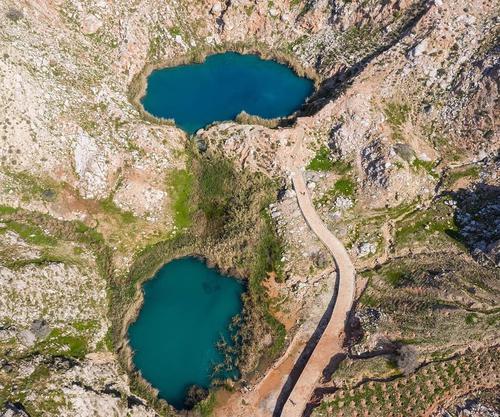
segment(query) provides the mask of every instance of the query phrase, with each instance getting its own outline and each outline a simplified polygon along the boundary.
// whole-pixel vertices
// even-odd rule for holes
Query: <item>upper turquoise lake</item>
[[[204,63],[185,65],[155,70],[148,76],[146,93],[141,102],[146,111],[157,117],[175,120],[177,126],[191,134],[215,121],[233,120],[241,111],[268,119],[287,116],[298,110],[313,90],[313,82],[306,78],[300,77],[290,68],[275,61],[265,60],[256,55],[244,55],[232,52],[208,56]]]
[[[241,312],[242,308],[241,296],[244,290],[243,284],[234,278],[223,276],[215,269],[207,267],[205,263],[197,258],[189,257],[174,260],[164,265],[153,278],[144,284],[144,302],[137,319],[129,328],[130,345],[134,352],[133,361],[146,380],[159,390],[159,396],[178,409],[183,409],[186,391],[192,384],[208,389],[214,377],[225,378],[238,376],[238,369],[224,370],[213,376],[214,366],[224,361],[224,354],[215,346],[222,339],[231,344],[231,336],[235,334],[236,329],[230,329],[230,324],[233,317]]]

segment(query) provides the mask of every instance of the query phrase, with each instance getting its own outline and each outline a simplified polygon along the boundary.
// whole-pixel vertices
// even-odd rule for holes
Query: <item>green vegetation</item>
[[[124,223],[127,224],[133,223],[135,221],[135,217],[133,213],[129,211],[125,211],[120,208],[116,205],[111,197],[100,201],[100,207],[104,213],[106,213],[120,220]]]
[[[348,173],[352,170],[352,166],[351,163],[340,160],[337,160],[333,162],[332,171],[339,175],[344,175]]]
[[[411,108],[406,104],[399,103],[395,102],[387,102],[384,108],[384,113],[391,128],[393,133],[393,139],[399,141],[403,140],[403,136],[401,128],[408,118]]]
[[[18,222],[10,220],[5,221],[7,228],[15,232],[24,240],[29,243],[37,245],[51,246],[57,244],[57,239],[45,233],[40,227],[25,223]]]
[[[307,169],[313,171],[328,171],[332,170],[333,166],[333,161],[332,161],[329,148],[325,145],[321,145],[313,159],[309,163],[306,168]]]
[[[192,222],[192,212],[193,208],[191,199],[193,190],[193,183],[194,179],[192,173],[191,173],[185,169],[179,169],[171,172],[167,178],[167,183],[172,190],[173,201],[172,206],[174,217],[175,226],[179,229],[183,229],[189,227]]]
[[[349,197],[353,195],[355,190],[355,184],[353,180],[349,178],[344,177],[336,181],[333,188],[334,195],[339,196],[344,196]]]
[[[266,277],[268,273],[274,272],[277,275],[275,279],[279,282],[283,282],[283,265],[281,260],[283,253],[282,243],[275,233],[270,216],[265,212],[263,213],[264,225],[261,235],[260,241],[258,245],[255,257],[256,259],[253,269],[253,275],[259,278],[256,278],[260,280]]]
[[[477,320],[477,315],[475,313],[471,313],[466,315],[465,320],[466,324],[471,325],[475,324]]]
[[[439,174],[434,170],[435,165],[434,161],[426,161],[416,158],[412,161],[412,166],[417,169],[420,169],[425,171],[431,176],[436,179],[439,178]]]
[[[407,284],[412,282],[411,272],[402,269],[392,270],[385,270],[385,277],[388,283],[394,288],[401,287]]]
[[[223,231],[224,226],[230,219],[232,209],[232,201],[231,200],[234,195],[235,176],[234,169],[231,162],[226,159],[218,159],[203,160],[199,166],[199,172],[197,173],[198,183],[198,187],[199,207],[202,211],[207,221],[210,232],[216,236],[220,236]]]
[[[5,173],[12,179],[18,192],[21,194],[23,201],[30,201],[33,197],[47,201],[54,201],[57,196],[57,192],[62,188],[62,184],[55,181],[51,178],[47,177],[38,177],[26,171],[12,172],[14,171],[6,171]]]
[[[447,175],[446,180],[447,184],[450,186],[454,184],[459,180],[465,178],[478,179],[480,174],[480,169],[477,165],[473,165],[466,168],[452,171]]]
[[[314,201],[315,205],[322,204],[329,204],[337,197],[347,197],[352,198],[354,195],[356,190],[356,186],[354,182],[351,178],[347,177],[342,177],[335,182],[334,185],[323,194],[322,197]]]
[[[271,273],[278,280],[283,280],[281,260],[282,256],[282,244],[276,233],[271,219],[266,210],[277,194],[277,186],[264,175],[237,170],[232,162],[217,154],[201,154],[187,144],[187,169],[175,171],[167,177],[167,183],[172,189],[175,224],[185,226],[168,239],[148,246],[138,253],[128,275],[111,277],[110,294],[112,307],[113,343],[120,343],[123,314],[135,298],[138,285],[152,276],[166,262],[174,258],[195,253],[216,261],[221,268],[234,268],[237,275],[248,277],[248,290],[244,298],[244,308],[240,331],[240,348],[246,350],[240,354],[240,369],[254,370],[261,358],[266,364],[274,359],[285,345],[285,327],[271,314],[271,305],[264,282]],[[263,352],[260,346],[264,334],[271,334],[274,343]]]
[[[313,171],[330,171],[334,172],[339,175],[344,175],[352,170],[352,165],[348,162],[340,160],[334,160],[331,158],[331,154],[330,150],[327,146],[323,145],[318,149],[313,159],[309,163],[306,168],[307,169]]]
[[[9,206],[1,205],[0,206],[0,215],[6,215],[15,213],[17,210],[18,209]]]
[[[415,211],[397,223],[397,227],[395,236],[395,240],[398,246],[403,246],[411,242],[418,242],[427,239],[432,235],[436,233],[452,239],[456,243],[461,244],[461,240],[458,232],[458,228],[454,221],[452,210],[441,201],[435,201],[431,207],[425,210],[421,210]],[[439,240],[434,239],[434,243],[438,243]]]
[[[216,399],[214,394],[210,393],[208,397],[204,400],[200,402],[195,406],[195,410],[202,416],[200,417],[210,417],[212,414],[216,405]]]
[[[408,105],[395,102],[390,102],[385,105],[384,112],[388,121],[392,126],[401,126],[408,120],[408,116],[410,111],[410,107]]]
[[[445,396],[458,395],[465,387],[471,389],[476,381],[481,381],[485,373],[491,373],[491,364],[498,359],[495,349],[484,349],[479,352],[459,357],[450,357],[428,364],[409,376],[397,375],[385,381],[367,379],[361,384],[339,389],[325,401],[313,412],[313,416],[322,416],[324,412],[341,409],[346,416],[354,415],[354,412],[374,416],[399,415],[422,415],[430,405],[434,404]]]
[[[62,330],[58,329],[53,329],[47,338],[43,340],[36,345],[37,350],[46,352],[54,356],[63,356],[77,358],[83,358],[87,352],[87,342],[85,338],[80,335],[76,336],[68,334],[64,334]]]
[[[170,28],[169,27],[169,31],[172,36],[177,36],[182,34],[181,30],[179,26],[174,26]]]

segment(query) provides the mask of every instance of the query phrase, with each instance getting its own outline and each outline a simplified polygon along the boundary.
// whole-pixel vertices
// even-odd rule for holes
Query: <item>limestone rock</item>
[[[214,3],[210,10],[210,13],[215,16],[219,16],[222,11],[222,6],[220,2],[218,1]]]
[[[92,14],[88,15],[83,18],[81,28],[83,33],[87,35],[93,34],[95,33],[102,27],[103,23],[101,19],[100,19],[96,16]]]

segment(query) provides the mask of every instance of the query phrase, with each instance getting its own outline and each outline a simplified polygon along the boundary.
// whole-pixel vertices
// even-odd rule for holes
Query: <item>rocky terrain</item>
[[[206,415],[250,415],[243,397],[295,340],[308,340],[328,303],[333,263],[301,217],[287,170],[292,160],[305,166],[308,185],[321,218],[349,249],[358,273],[358,297],[346,331],[345,356],[335,359],[312,397],[308,413],[314,415],[392,415],[498,416],[498,321],[500,242],[500,173],[498,125],[499,17],[495,2],[464,0],[402,1],[295,0],[169,1],[4,0],[0,5],[0,376],[0,416],[144,416],[175,414],[135,373],[126,356],[125,330],[140,297],[137,286],[165,260],[188,253],[200,253],[223,269],[247,277],[253,289],[246,303],[243,381],[230,393],[220,391],[191,412]],[[217,123],[198,132],[192,143],[177,127],[153,119],[135,104],[145,66],[200,60],[208,53],[226,50],[254,52],[283,61],[315,80],[317,91],[294,117],[274,123]],[[219,195],[207,196],[199,179],[221,168],[245,193],[221,181]],[[208,198],[225,207],[229,219],[224,226],[190,203]],[[258,407],[271,416],[277,399],[264,397]],[[182,190],[193,188],[193,199],[184,199]],[[296,144],[303,143],[308,152],[296,153]]]

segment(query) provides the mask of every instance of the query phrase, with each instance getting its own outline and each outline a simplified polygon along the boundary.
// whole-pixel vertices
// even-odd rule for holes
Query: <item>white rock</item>
[[[81,26],[81,29],[84,34],[93,34],[95,33],[102,27],[103,23],[99,18],[92,14],[90,14],[83,18]]]
[[[24,330],[19,333],[18,336],[19,341],[26,347],[30,347],[34,345],[36,340],[36,336],[32,332],[28,330]]]
[[[421,56],[427,49],[427,43],[428,43],[427,39],[425,39],[422,41],[409,51],[408,56],[411,59]]]
[[[104,196],[107,186],[107,165],[102,151],[97,145],[94,139],[82,131],[78,137],[74,149],[75,170],[79,177],[80,181],[80,191],[85,198],[95,198]]]
[[[279,10],[275,8],[271,8],[270,10],[269,8],[269,15],[272,17],[277,17],[279,14]]]
[[[336,198],[335,203],[335,208],[341,210],[346,210],[352,207],[353,205],[353,201],[349,198],[341,196],[340,196]]]
[[[358,257],[362,257],[367,256],[376,252],[376,244],[371,243],[367,242],[363,242],[365,243],[361,243],[357,248],[357,251]]]
[[[219,16],[222,10],[222,6],[221,3],[217,1],[212,7],[210,10],[210,14]]]

